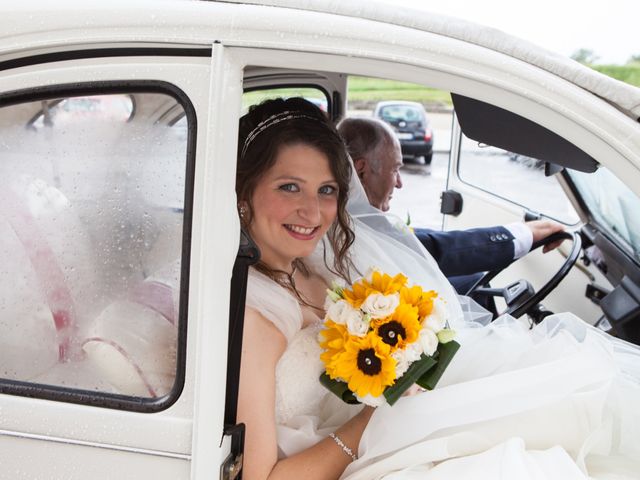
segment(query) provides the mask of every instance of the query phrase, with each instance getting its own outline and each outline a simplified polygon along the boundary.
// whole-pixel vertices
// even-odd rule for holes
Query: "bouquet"
[[[373,407],[386,403],[393,405],[414,382],[424,389],[433,389],[459,347],[458,343],[453,340],[455,333],[447,327],[447,310],[443,301],[434,290],[425,291],[421,286],[409,284],[408,278],[402,274],[391,276],[373,268],[368,274],[348,287],[344,284],[334,283],[328,293],[325,305],[326,314],[319,338],[325,371],[320,378],[321,383],[347,403],[364,403]]]

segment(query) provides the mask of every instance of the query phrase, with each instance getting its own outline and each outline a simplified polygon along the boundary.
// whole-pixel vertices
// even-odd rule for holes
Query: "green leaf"
[[[446,343],[440,343],[437,350],[438,358],[437,367],[426,372],[415,382],[422,387],[429,390],[433,390],[456,353],[460,347],[460,344],[455,341],[450,341]]]
[[[320,382],[323,386],[343,400],[345,403],[352,404],[358,404],[360,403],[356,398],[354,394],[348,388],[347,383],[330,378],[325,371],[320,377]]]
[[[389,405],[393,405],[402,395],[410,387],[427,372],[435,366],[437,362],[434,358],[423,354],[420,359],[414,362],[404,374],[401,378],[398,379],[394,385],[389,387],[384,391],[384,395]]]

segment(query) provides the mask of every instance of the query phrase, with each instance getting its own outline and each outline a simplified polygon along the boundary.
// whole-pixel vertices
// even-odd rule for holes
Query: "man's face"
[[[402,188],[402,182],[399,171],[402,164],[402,158],[401,149],[398,141],[394,138],[390,141],[384,142],[373,155],[377,155],[380,163],[380,167],[377,172],[371,168],[371,159],[364,163],[363,167],[359,170],[361,180],[370,204],[382,211],[388,211],[394,188]]]

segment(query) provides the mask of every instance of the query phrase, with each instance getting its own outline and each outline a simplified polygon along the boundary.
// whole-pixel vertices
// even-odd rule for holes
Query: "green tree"
[[[633,55],[628,59],[627,64],[628,65],[640,64],[640,54],[636,54],[634,55]]]
[[[572,59],[584,64],[593,64],[599,58],[592,49],[580,48],[574,52],[571,56]]]

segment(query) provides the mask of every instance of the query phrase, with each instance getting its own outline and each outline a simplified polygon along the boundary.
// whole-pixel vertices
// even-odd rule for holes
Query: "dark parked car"
[[[377,104],[374,111],[374,116],[390,124],[395,131],[401,145],[403,160],[424,161],[425,165],[430,165],[433,153],[433,134],[430,123],[423,106],[419,103],[406,101],[384,101]]]

